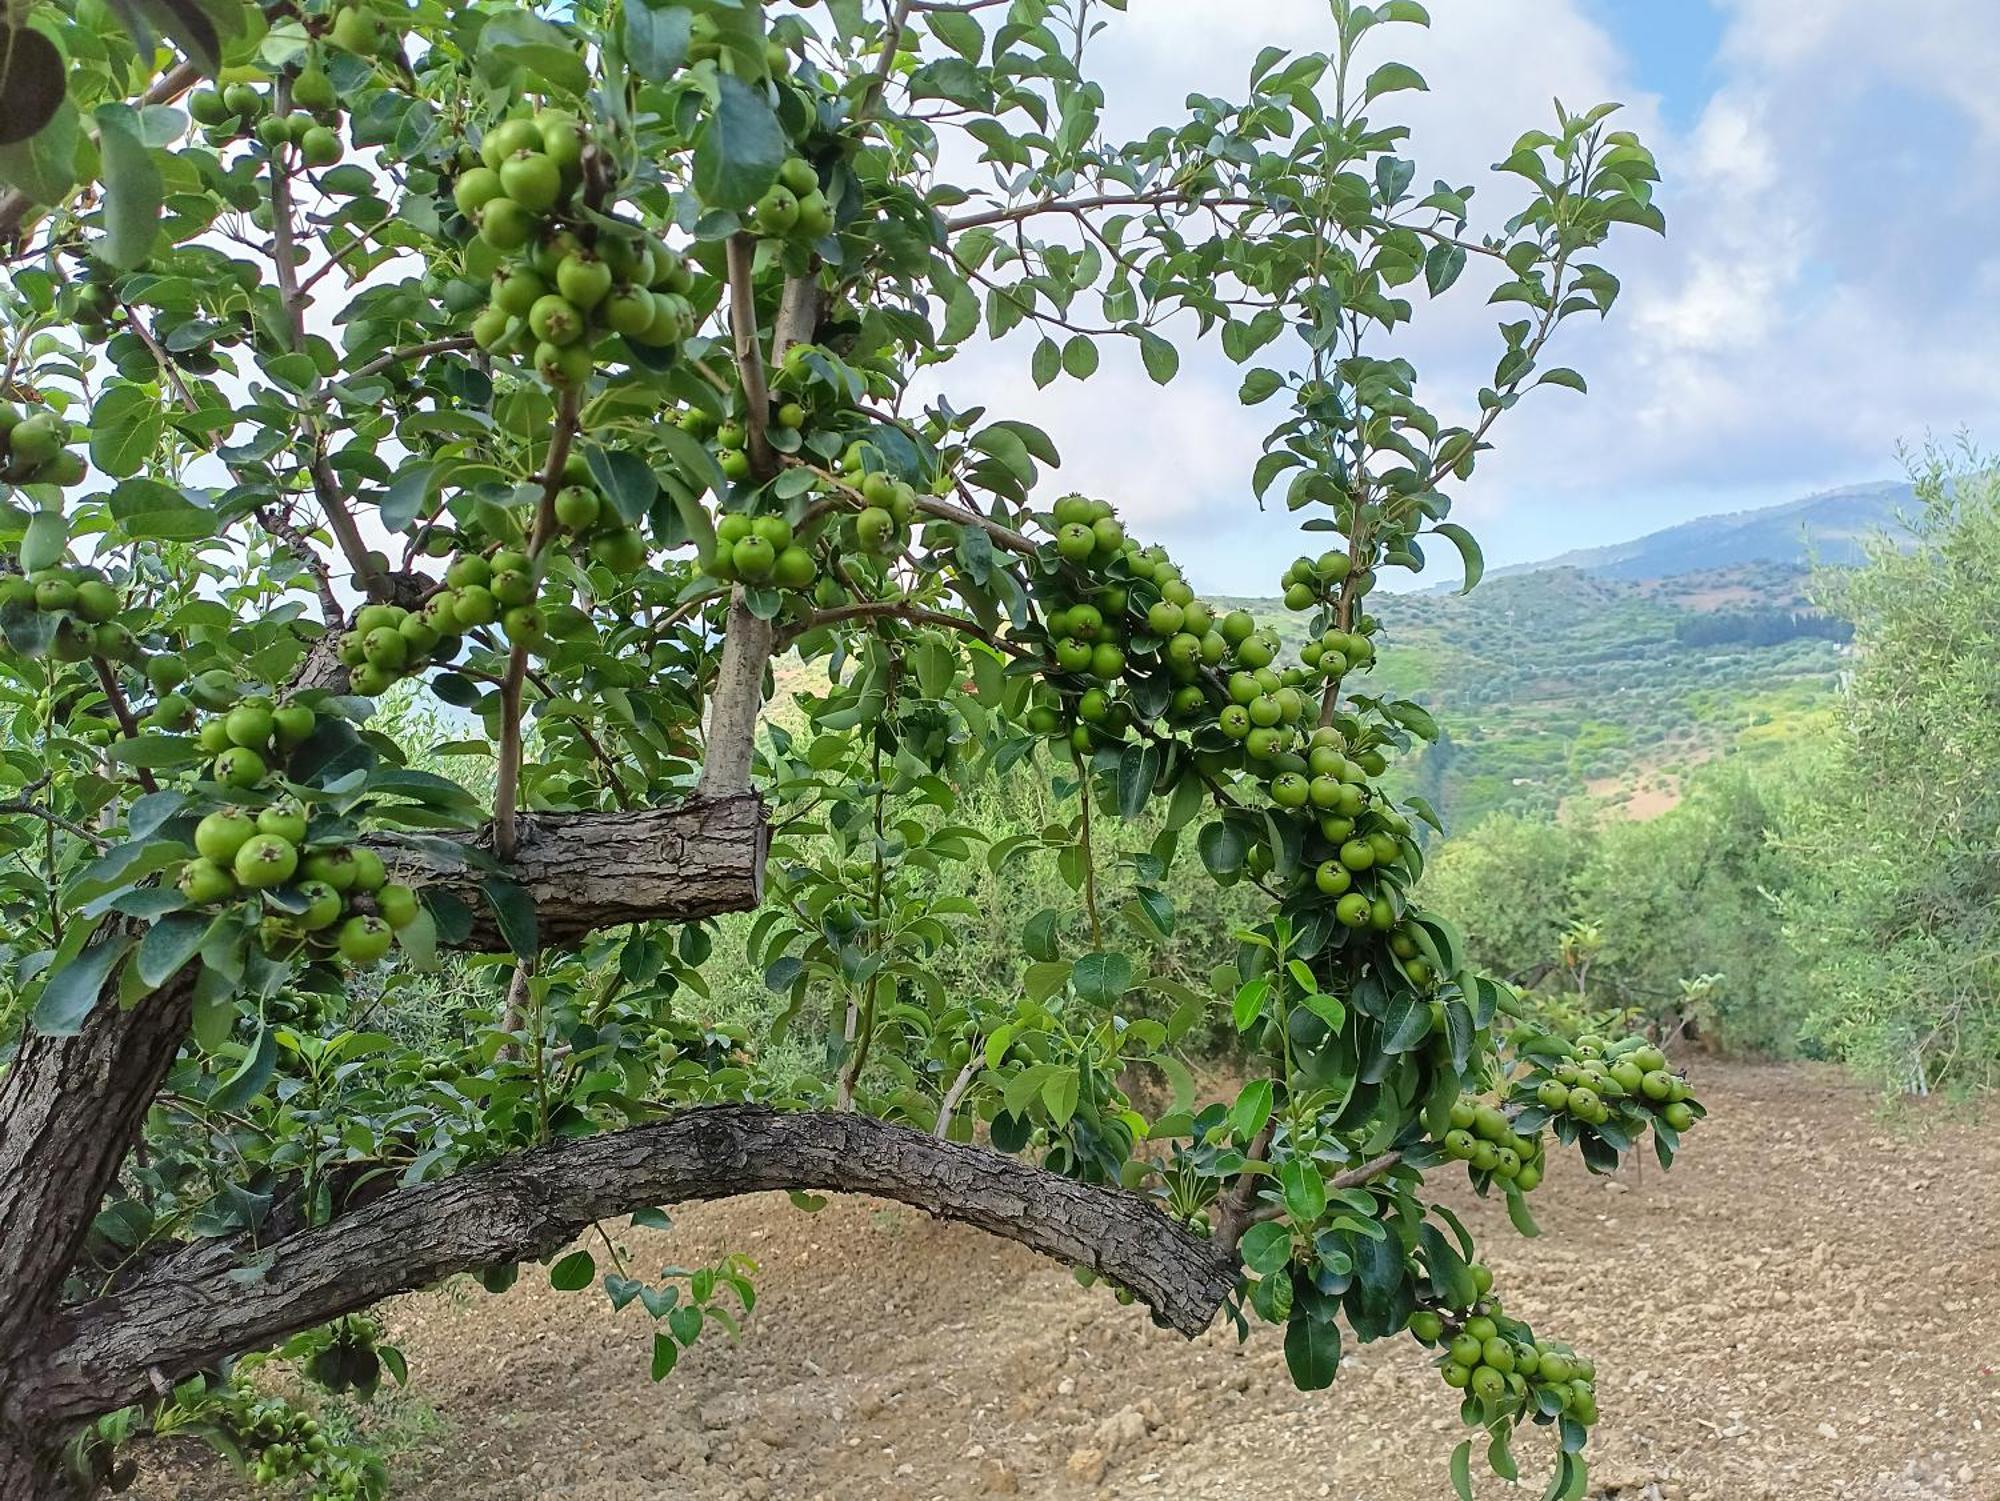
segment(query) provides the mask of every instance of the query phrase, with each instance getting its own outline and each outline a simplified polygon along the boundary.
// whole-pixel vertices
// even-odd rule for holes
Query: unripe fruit
[[[215,860],[204,857],[191,861],[184,867],[177,884],[184,897],[193,905],[204,906],[226,900],[236,893],[236,883],[228,868]]]
[[[289,840],[268,834],[259,834],[247,841],[238,852],[233,863],[233,872],[237,881],[246,888],[256,889],[280,885],[290,880],[297,870],[299,859],[297,849]]]
[[[354,889],[363,893],[377,892],[385,885],[387,878],[386,868],[380,856],[368,848],[356,848],[352,851],[355,872]]]
[[[256,821],[247,811],[240,809],[227,809],[209,813],[197,825],[194,838],[195,847],[201,856],[219,865],[228,865],[245,843],[258,832]]]
[[[307,827],[307,815],[296,803],[282,802],[263,809],[256,815],[255,824],[257,832],[283,839],[295,845],[304,841]]]
[[[216,780],[226,786],[242,789],[247,789],[256,786],[268,772],[265,762],[255,749],[238,745],[224,751],[215,760],[213,773]]]
[[[354,916],[341,926],[338,939],[338,950],[342,958],[353,964],[364,965],[377,963],[388,954],[394,931],[384,919],[373,916]]]
[[[1666,1105],[1660,1113],[1664,1123],[1675,1131],[1685,1131],[1691,1129],[1694,1124],[1695,1118],[1691,1107],[1684,1101],[1674,1101]]]
[[[540,151],[524,151],[511,156],[499,166],[499,175],[508,198],[535,214],[544,213],[554,207],[562,192],[561,171],[550,157]]]
[[[309,902],[306,911],[296,917],[300,927],[309,932],[322,931],[339,919],[343,906],[342,894],[326,882],[307,879],[300,883],[299,892]]]
[[[487,245],[502,251],[517,251],[527,244],[535,229],[535,216],[510,197],[502,196],[493,199],[481,206],[477,213],[480,237]]]
[[[306,855],[304,862],[304,874],[308,880],[322,883],[339,892],[345,892],[353,888],[359,873],[359,867],[352,850],[342,849],[318,851]]]
[[[384,886],[376,894],[375,899],[379,915],[394,929],[400,930],[415,921],[420,909],[416,893],[407,885],[391,883]]]
[[[576,307],[587,310],[596,307],[605,300],[611,291],[613,279],[610,267],[601,259],[587,250],[567,256],[557,270],[556,285],[561,295]]]

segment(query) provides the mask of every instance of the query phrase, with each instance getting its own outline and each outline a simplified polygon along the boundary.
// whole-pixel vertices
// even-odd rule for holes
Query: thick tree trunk
[[[99,1002],[75,1036],[53,1037],[29,1030],[0,1080],[0,1392],[13,1384],[15,1361],[36,1348],[38,1332],[55,1309],[66,1277],[188,1029],[194,986],[192,967],[125,1012],[109,999]]]
[[[209,1242],[161,1264],[132,1286],[66,1312],[31,1383],[0,1398],[0,1415],[26,1425],[68,1422],[142,1398],[161,1376],[173,1381],[230,1353],[257,1346],[467,1268],[547,1256],[596,1220],[646,1207],[789,1189],[853,1192],[891,1198],[1002,1236],[1068,1264],[1087,1266],[1138,1294],[1164,1323],[1190,1336],[1206,1327],[1237,1282],[1232,1255],[1167,1218],[1149,1199],[1115,1188],[1080,1183],[1011,1157],[850,1112],[784,1113],[735,1105],[691,1110],[658,1123],[519,1153],[447,1179],[396,1190],[323,1228],[301,1232],[247,1254],[239,1245]]]
[[[7,1501],[76,1501],[76,1491],[60,1463],[60,1450],[28,1447],[24,1440],[18,1441],[4,1428],[0,1428],[0,1497]]]
[[[754,908],[761,903],[768,830],[761,798],[748,792],[732,796],[694,799],[667,808],[621,812],[523,814],[518,818],[515,857],[504,874],[534,897],[541,943],[567,945],[601,929],[642,921],[682,922]],[[384,841],[376,846],[397,877],[415,886],[451,891],[473,915],[472,933],[460,946],[482,952],[506,948],[483,887],[488,871],[443,849],[416,850]],[[467,842],[474,849],[486,848],[491,838],[490,826]]]
[[[29,1029],[0,1078],[0,1450],[36,1430],[17,1427],[51,1341],[64,1282],[189,1028],[196,965],[124,1011],[108,995],[100,999],[75,1036],[54,1037]],[[761,799],[745,793],[641,812],[539,815],[522,820],[519,856],[505,873],[536,902],[542,943],[565,945],[599,928],[648,920],[681,921],[755,907],[761,900],[767,829]],[[466,946],[492,949],[504,946],[481,887],[487,872],[448,853],[393,851],[399,874],[459,894],[474,918]],[[13,1501],[14,1490],[0,1485],[0,1501]]]

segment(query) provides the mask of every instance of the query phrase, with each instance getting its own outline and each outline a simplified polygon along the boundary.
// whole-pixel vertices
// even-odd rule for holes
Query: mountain
[[[1622,543],[1568,552],[1540,562],[1489,570],[1489,576],[1516,575],[1570,568],[1604,579],[1643,581],[1759,563],[1801,565],[1813,557],[1834,565],[1860,562],[1866,541],[1882,531],[1901,532],[1897,513],[1915,505],[1912,488],[1907,482],[1877,482],[1833,490],[1771,507],[1699,518]]]

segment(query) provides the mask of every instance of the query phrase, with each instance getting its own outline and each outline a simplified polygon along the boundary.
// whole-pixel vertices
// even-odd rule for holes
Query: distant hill
[[[1568,552],[1543,561],[1491,570],[1489,576],[1517,575],[1569,568],[1606,580],[1645,581],[1754,564],[1802,565],[1812,556],[1827,564],[1844,565],[1860,562],[1866,540],[1883,531],[1900,531],[1896,514],[1915,505],[1912,488],[1907,482],[1880,482],[1847,487],[1760,509],[1703,517],[1622,543]]]
[[[1435,592],[1384,594],[1374,601],[1383,626],[1381,664],[1364,691],[1407,695],[1429,706],[1446,733],[1439,743],[1401,763],[1402,787],[1427,797],[1455,830],[1496,811],[1554,814],[1586,798],[1644,818],[1671,806],[1692,767],[1726,753],[1762,755],[1824,723],[1845,657],[1846,628],[1812,607],[1798,562],[1752,562],[1661,578],[1625,579],[1564,566],[1489,579],[1468,596]],[[1302,642],[1304,619],[1273,599],[1217,600],[1217,605],[1241,605],[1277,629],[1291,652]]]

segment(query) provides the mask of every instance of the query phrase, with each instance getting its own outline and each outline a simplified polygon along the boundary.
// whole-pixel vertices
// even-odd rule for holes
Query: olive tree
[[[1382,40],[1429,19],[1415,0],[1331,1],[1324,52],[1263,51],[1239,100],[1199,95],[1137,140],[1111,138],[1085,60],[1114,0],[467,3],[372,0],[41,0],[9,7],[4,70],[4,639],[9,1055],[0,1091],[0,1492],[38,1499],[127,1474],[114,1442],[142,1431],[207,1430],[264,1477],[371,1495],[380,1472],[244,1382],[237,1359],[275,1347],[336,1388],[403,1371],[361,1310],[466,1270],[496,1288],[605,1218],[753,1191],[873,1193],[973,1224],[1068,1264],[1190,1337],[1217,1319],[1278,1324],[1298,1384],[1329,1386],[1345,1339],[1413,1334],[1506,1475],[1520,1424],[1551,1430],[1550,1495],[1580,1496],[1593,1366],[1506,1312],[1462,1222],[1426,1194],[1427,1175],[1458,1163],[1531,1234],[1525,1201],[1559,1145],[1601,1170],[1650,1134],[1663,1161],[1700,1108],[1644,1039],[1563,1039],[1507,1022],[1509,992],[1470,971],[1453,924],[1419,904],[1421,802],[1385,790],[1391,759],[1437,729],[1420,706],[1374,690],[1373,587],[1443,541],[1477,583],[1480,551],[1448,513],[1506,413],[1538,386],[1585,387],[1546,353],[1564,320],[1609,313],[1619,284],[1594,255],[1620,225],[1660,230],[1650,155],[1600,107],[1557,115],[1501,153],[1512,214],[1474,231],[1467,185],[1421,185],[1390,107],[1424,82]],[[1127,535],[1111,499],[1064,493],[1050,437],[948,387],[952,356],[980,339],[1022,348],[1035,381],[1088,380],[1108,354],[1170,383],[1189,341],[1209,340],[1278,415],[1246,478],[1328,542],[1282,570],[1303,649],[1283,662],[1273,619],[1209,609],[1164,552]],[[1077,898],[1018,933],[1019,964],[977,994],[943,993],[931,962],[973,916],[931,876],[965,859],[1052,863]],[[607,1236],[612,1267],[574,1249],[549,1274],[655,1313],[654,1374],[755,1295],[739,1260],[656,1283],[632,1276]],[[1394,348],[1405,323],[1463,279],[1503,310],[1492,380],[1440,417]],[[702,996],[730,968],[711,919],[756,910],[745,941],[779,1028],[818,1028],[825,1066],[781,1080],[703,1016]],[[1195,860],[1253,911],[1202,987],[1147,968],[1175,860]],[[991,843],[952,820],[959,787],[996,772],[1043,775],[1063,817]],[[1231,1018],[1254,1062],[1240,1094],[1198,1110],[1178,1046],[1211,1007]]]

